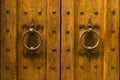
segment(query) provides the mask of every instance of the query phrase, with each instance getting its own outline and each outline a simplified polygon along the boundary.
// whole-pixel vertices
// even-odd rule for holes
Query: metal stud
[[[27,69],[27,65],[24,65],[23,68],[26,69]]]
[[[40,69],[42,67],[38,66],[37,65],[37,69]]]
[[[80,11],[80,14],[83,15],[85,13],[82,11]]]
[[[56,69],[56,67],[57,66],[53,65],[52,64],[51,69]]]
[[[6,29],[6,32],[9,32],[9,29]]]
[[[52,31],[54,33],[56,33],[56,29],[53,28]]]
[[[56,48],[54,46],[51,50],[55,52],[56,50]]]
[[[24,11],[24,14],[27,15],[29,13],[26,11]]]
[[[40,14],[41,16],[42,13],[41,9],[40,11],[39,9],[38,14]]]
[[[67,46],[66,51],[70,51],[70,47],[68,47]]]
[[[84,68],[83,65],[80,65],[80,68],[83,69]]]
[[[116,67],[112,66],[111,65],[111,69],[114,69]]]
[[[10,50],[10,48],[6,48],[6,51],[9,52]]]
[[[112,29],[111,32],[114,33],[115,33],[115,29]]]
[[[115,51],[115,48],[110,48],[111,51]]]
[[[94,65],[94,68],[98,69],[98,65]]]
[[[70,15],[70,11],[67,11],[66,14],[69,15]]]
[[[97,15],[98,15],[98,11],[94,11],[94,14]]]
[[[115,10],[112,10],[111,13],[114,14],[116,13]]]
[[[67,30],[66,33],[69,34],[70,32],[71,31]]]
[[[56,10],[52,10],[52,13],[55,14],[56,14]]]
[[[10,69],[10,68],[7,64],[6,66],[6,70]]]
[[[68,63],[66,66],[66,69],[70,69],[70,65]]]
[[[9,13],[11,12],[8,10],[6,10],[7,15]]]

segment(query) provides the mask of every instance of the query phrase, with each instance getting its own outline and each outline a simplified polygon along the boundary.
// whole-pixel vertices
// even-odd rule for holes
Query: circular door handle
[[[42,37],[40,33],[36,30],[32,28],[30,28],[30,29],[26,31],[23,35],[22,39],[22,43],[25,48],[32,51],[36,50],[41,46],[42,42]],[[35,47],[29,47],[25,44],[24,39],[27,34],[31,32],[31,33],[35,33],[39,35],[40,39],[40,40],[39,44]]]
[[[90,50],[95,48],[99,45],[100,41],[100,39],[96,31],[95,31],[91,28],[86,29],[88,30],[83,31],[80,35],[80,42],[81,46],[85,48],[86,49]],[[84,43],[83,45],[82,38],[86,33],[89,33],[87,32],[92,32],[96,35],[98,39],[97,38],[97,43],[93,46],[86,46]]]

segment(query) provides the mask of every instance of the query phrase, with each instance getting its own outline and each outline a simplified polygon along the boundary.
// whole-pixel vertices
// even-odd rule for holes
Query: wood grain
[[[48,3],[47,6],[48,4],[47,9],[47,19],[48,17],[47,22],[47,74],[46,78],[48,78],[45,80],[60,80],[60,0],[48,0],[47,3]]]
[[[47,10],[47,6],[46,8],[47,1],[45,0],[18,0],[18,32],[17,30],[18,36],[17,38],[18,42],[18,46],[17,44],[18,52],[17,50],[18,54],[18,79],[21,80],[45,80],[46,76],[46,53],[47,55],[46,51],[47,47],[46,49],[46,24],[47,18],[46,20],[47,14],[46,16]],[[26,30],[27,29],[22,29],[22,26],[24,23],[30,25],[33,18],[34,22],[35,25],[42,24],[43,26],[43,30],[38,29],[39,33],[41,33],[43,41],[42,44],[42,45],[36,52],[38,53],[34,53],[32,56],[29,52],[28,54],[26,50],[23,46],[21,41],[23,34]],[[35,43],[37,44],[39,43],[35,41],[39,39],[36,37],[32,37],[32,35],[29,41],[28,39],[28,44],[31,40],[33,41],[29,44]],[[40,14],[37,12],[42,11],[42,13]],[[26,13],[27,11],[27,15]],[[34,38],[36,39],[33,39]],[[33,42],[34,41],[36,42]]]
[[[81,52],[85,51],[84,48],[81,47],[80,43],[79,39],[80,41],[79,37],[82,31],[83,33],[84,29],[79,29],[79,26],[82,24],[87,25],[89,17],[90,18],[91,18],[90,13],[90,1],[82,0],[74,0],[75,2],[74,10],[75,8],[74,13],[75,13],[74,18],[74,23],[75,21],[74,28],[74,45],[75,43],[74,50],[74,59],[75,57],[74,62],[74,66],[75,72],[74,72],[75,74],[74,75],[75,79],[73,80],[89,80],[87,79],[91,80],[90,67],[90,62],[88,57],[86,56],[81,56]]]
[[[62,8],[61,12],[62,10],[61,14],[62,12],[61,17],[61,23],[62,21],[61,28],[61,80],[74,80],[74,0],[62,0],[62,1],[61,5],[62,3],[61,10]]]
[[[120,8],[119,2],[120,4],[119,0],[111,0],[107,1],[107,0],[105,2],[105,9],[104,7],[105,14],[104,18],[105,20],[105,24],[104,28],[105,26],[104,33],[105,31],[104,42],[105,40],[104,44],[105,42],[104,55],[104,79],[102,80],[119,80],[120,78],[119,79],[120,74],[119,74],[120,72],[119,71],[120,65],[119,60],[120,62],[119,51],[119,40],[120,42],[119,37],[119,17],[120,19],[119,14],[119,6]],[[112,28],[115,32],[113,33],[111,33]],[[116,50],[111,49],[113,48]],[[115,10],[115,14],[114,12]]]
[[[0,0],[0,52],[0,80],[120,80],[120,63],[119,42],[120,42],[119,38],[120,12],[120,0]],[[98,34],[100,38],[100,42],[99,46],[92,51],[98,51],[98,55],[95,56],[81,55],[82,52],[87,51],[82,47],[81,47],[79,39],[80,35],[84,30],[79,28],[81,24],[88,25],[88,19],[91,19],[93,25],[97,23],[99,25],[99,29],[94,29]],[[41,34],[43,40],[42,45],[36,52],[38,53],[31,54],[22,44],[22,40],[23,33],[28,29],[23,29],[22,24],[26,24],[30,25],[33,18],[35,26],[40,24],[44,28],[38,30]],[[33,36],[29,35],[30,36],[26,36],[26,44],[30,46],[33,45],[37,45],[39,42],[39,37],[34,35]],[[82,40],[87,40],[89,44],[94,43],[94,40],[88,39],[86,38]],[[94,36],[93,39],[97,39]]]
[[[16,28],[16,23],[17,25],[16,17],[17,13],[16,15],[16,0],[5,0],[0,2],[2,3],[1,6],[1,67],[0,65],[1,69],[1,78],[0,80],[16,80],[16,31],[17,33]]]
[[[104,40],[104,34],[105,36],[104,32],[105,28],[104,23],[105,22],[104,17],[104,13],[103,9],[105,8],[104,5],[104,0],[98,1],[100,0],[91,0],[90,2],[91,6],[90,7],[90,11],[89,11],[91,16],[92,24],[98,24],[99,25],[99,29],[97,30],[98,29],[94,30],[98,33],[98,37],[100,38],[100,42],[99,46],[94,50],[98,51],[98,55],[97,56],[91,57],[90,62],[90,68],[91,80],[103,80],[103,69],[104,67],[103,60],[104,62],[103,58],[105,53],[104,52],[104,45],[105,47]],[[98,14],[94,13],[97,12],[98,12]]]
[[[1,5],[1,0],[0,1],[0,46],[1,44],[1,8],[2,10]],[[1,74],[1,57],[0,58],[0,76]],[[1,50],[1,45],[0,47],[0,52]],[[0,78],[1,80],[1,75]],[[0,54],[1,55],[1,51]]]

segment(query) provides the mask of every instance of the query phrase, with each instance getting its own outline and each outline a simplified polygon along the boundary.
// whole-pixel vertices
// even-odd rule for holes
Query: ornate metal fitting
[[[22,28],[24,29],[28,29],[33,28],[37,30],[41,29],[42,31],[43,29],[43,25],[40,23],[36,25],[34,23],[33,17],[30,25],[29,25],[25,23],[22,24]]]
[[[83,29],[81,28],[86,29],[90,28],[95,29],[99,29],[99,25],[97,23],[93,24],[92,23],[90,18],[88,21],[88,24],[87,25],[81,24],[80,23],[79,29]]]
[[[87,56],[92,57],[100,55],[98,54],[100,53],[96,50],[94,51],[90,50],[87,50],[89,51],[80,51],[80,56]]]
[[[40,33],[36,30],[35,30],[32,28],[30,28],[30,29],[26,31],[23,35],[22,39],[22,43],[24,47],[31,51],[37,50],[41,45],[42,43],[42,37]],[[24,40],[25,36],[29,33],[35,33],[39,35],[40,39],[40,43],[35,47],[29,47],[25,44]]]
[[[80,34],[80,38],[79,36],[81,46],[86,50],[79,53],[82,53],[79,55],[85,56],[83,55],[90,56],[96,55],[99,53],[95,51],[93,51],[94,48],[95,50],[96,46],[97,48],[100,42],[100,39],[98,33],[93,29],[98,29],[98,24],[96,24],[92,25],[91,20],[90,18],[88,21],[88,23],[86,27],[83,23],[80,28],[84,28],[85,30]],[[94,40],[93,42],[94,37],[93,39],[93,34],[96,35],[97,39],[97,42],[94,44],[93,45]],[[85,43],[84,44],[83,39],[86,34],[85,41],[84,39]],[[93,44],[92,46],[90,45],[91,43]],[[89,40],[90,42],[90,44],[89,44]],[[86,45],[87,43],[88,45]]]
[[[26,27],[29,28],[29,29],[24,32],[22,38],[22,43],[25,48],[30,51],[30,54],[33,55],[38,48],[41,47],[42,41],[42,36],[40,32],[36,30],[36,28],[34,27],[36,27],[34,23],[33,18],[32,21],[30,25]],[[38,35],[40,39],[40,41],[36,47],[30,46],[27,45],[24,40],[25,40],[26,35],[30,33],[30,34],[34,34],[33,33]]]
[[[95,48],[99,45],[100,40],[99,37],[97,33],[94,29],[94,28],[98,27],[94,25],[94,27],[91,23],[91,20],[89,19],[87,27],[87,29],[83,31],[80,35],[80,42],[81,46],[88,50],[91,50]],[[87,34],[88,33],[94,33],[97,37],[97,43],[93,46],[87,46],[83,44],[82,39],[85,34]]]

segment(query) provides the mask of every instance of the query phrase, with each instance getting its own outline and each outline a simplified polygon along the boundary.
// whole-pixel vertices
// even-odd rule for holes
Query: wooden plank
[[[1,0],[0,1],[0,46],[1,44]],[[0,76],[1,74],[1,64],[0,66]],[[1,45],[0,47],[0,56],[1,54]],[[1,63],[1,56],[0,58],[0,65]],[[1,75],[0,78],[1,80]]]
[[[93,24],[98,24],[99,25],[99,29],[97,30],[96,28],[95,31],[97,32],[99,39],[100,37],[100,42],[98,47],[94,50],[92,51],[96,51],[98,54],[94,56],[91,57],[90,62],[90,68],[91,80],[103,80],[103,64],[104,50],[104,29],[105,31],[104,22],[104,10],[103,12],[104,6],[104,0],[90,0],[90,5],[91,3],[90,10],[89,9],[91,17],[92,23]]]
[[[0,80],[16,80],[16,14],[17,16],[16,11],[16,0],[4,0],[4,1],[2,0],[1,3],[1,21],[0,19],[1,23],[1,67],[0,65],[1,69],[1,78]]]
[[[119,59],[120,58],[119,55],[119,24],[120,26],[119,21],[119,9],[120,5],[118,4],[120,4],[119,0],[105,0],[105,7],[104,11],[105,13],[104,20],[105,18],[105,22],[104,26],[105,24],[104,35],[105,35],[104,37],[105,41],[104,39],[105,46],[104,51],[104,80],[118,80],[120,79],[119,75],[120,76],[119,72],[120,70],[119,71],[120,66]]]
[[[47,28],[47,77],[46,75],[47,79],[45,80],[60,80],[60,0],[48,0],[47,12],[48,16],[47,14],[48,18],[47,16],[48,19]]]
[[[79,39],[80,34],[85,30],[83,29],[81,29],[79,28],[81,24],[87,25],[89,17],[90,18],[91,18],[90,13],[90,9],[91,3],[90,5],[90,0],[86,1],[88,0],[74,0],[75,4],[74,3],[74,8],[75,16],[73,17],[75,17],[74,21],[75,19],[74,23],[75,21],[74,30],[75,28],[74,33],[74,59],[75,57],[74,61],[75,59],[74,64],[75,65],[74,68],[75,69],[74,76],[75,76],[74,80],[89,80],[87,79],[91,80],[90,69],[90,62],[88,57],[87,56],[83,56],[82,53],[83,51],[84,53],[85,49],[81,47]]]
[[[39,50],[40,53],[41,51],[40,55],[40,59],[38,60],[36,59],[34,63],[37,63],[37,66],[39,70],[38,69],[39,73],[38,71],[38,78],[39,76],[38,80],[46,80],[46,75],[47,71],[46,73],[47,63],[47,50],[46,52],[47,48],[47,5],[46,7],[47,3],[47,0],[36,0],[35,9],[34,10],[35,12],[34,13],[36,24],[41,24],[43,28],[44,29],[39,29],[39,31],[42,35],[42,38],[43,40],[41,48]],[[39,68],[40,65],[40,70]]]
[[[62,4],[61,2],[62,6],[61,6],[62,11],[61,14],[62,12],[61,16],[62,20],[61,29],[61,80],[74,80],[74,0],[62,0]]]
[[[18,23],[18,38],[17,36],[18,44],[18,48],[17,46],[18,50],[18,79],[21,80],[45,80],[46,74],[46,48],[47,50],[46,45],[46,27],[47,17],[46,19],[47,15],[46,16],[47,12],[47,8],[46,6],[47,4],[47,0],[18,0],[18,15],[19,13],[18,20],[19,20]],[[25,23],[30,25],[30,24],[32,20],[32,18],[33,18],[35,25],[41,24],[43,25],[43,29],[41,30],[39,29],[38,31],[41,33],[42,37],[43,40],[42,45],[37,51],[37,53],[32,55],[28,53],[27,55],[26,53],[27,51],[26,50],[23,46],[21,41],[23,34],[26,30],[27,29],[22,29],[22,25]],[[31,36],[31,38],[29,35],[27,44],[30,45],[38,44],[38,41],[35,41],[39,39],[40,38],[33,36],[35,37]]]

